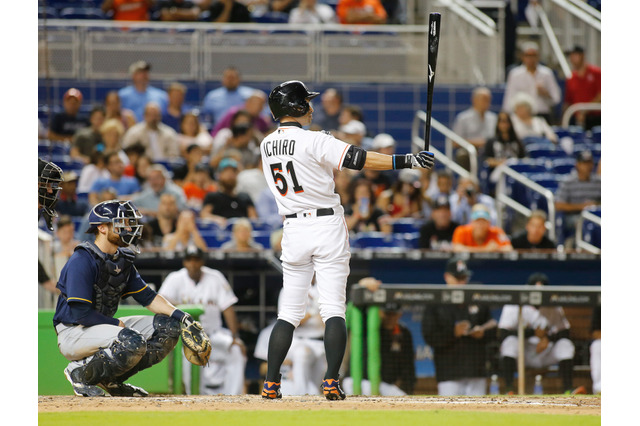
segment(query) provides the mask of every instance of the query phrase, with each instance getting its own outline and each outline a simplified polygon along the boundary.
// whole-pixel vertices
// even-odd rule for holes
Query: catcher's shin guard
[[[105,381],[110,381],[114,378],[133,368],[141,359],[145,355],[147,343],[145,339],[140,333],[128,328],[123,328],[119,333],[116,340],[109,349],[100,349],[86,365],[82,367],[82,379],[83,383],[91,385],[96,385]]]
[[[146,342],[146,352],[135,366],[114,378],[116,382],[121,383],[138,372],[154,365],[162,361],[174,348],[178,341],[181,326],[178,320],[162,314],[156,314],[153,320],[154,331],[152,335]]]

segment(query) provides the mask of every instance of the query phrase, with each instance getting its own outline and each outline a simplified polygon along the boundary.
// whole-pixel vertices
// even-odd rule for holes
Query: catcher
[[[133,263],[139,250],[136,245],[142,234],[141,214],[130,201],[109,200],[98,204],[90,211],[88,233],[95,234],[95,241],[79,244],[61,272],[57,287],[61,291],[53,321],[57,335],[59,350],[70,362],[63,372],[78,396],[104,396],[106,391],[112,396],[142,397],[149,395],[144,389],[124,382],[131,376],[161,361],[175,346],[181,335],[188,359],[198,365],[206,365],[211,351],[210,341],[199,324],[188,314],[176,308],[153,290],[142,280]],[[114,318],[120,298],[131,297],[157,315]]]

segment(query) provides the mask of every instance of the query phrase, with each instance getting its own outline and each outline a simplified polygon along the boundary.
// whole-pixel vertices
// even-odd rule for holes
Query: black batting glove
[[[435,157],[433,153],[428,151],[422,151],[417,154],[394,155],[393,163],[394,169],[411,168],[425,168],[430,170],[434,167],[435,163]]]

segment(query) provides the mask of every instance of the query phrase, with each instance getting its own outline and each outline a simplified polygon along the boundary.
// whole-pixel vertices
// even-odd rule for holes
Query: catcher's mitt
[[[182,340],[184,353],[188,361],[195,365],[203,366],[207,364],[212,350],[210,339],[204,331],[201,324],[197,321],[193,321],[187,325],[183,325],[181,332],[181,338]]]

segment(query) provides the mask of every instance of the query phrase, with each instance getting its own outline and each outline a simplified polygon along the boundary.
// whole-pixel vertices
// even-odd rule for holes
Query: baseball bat
[[[428,152],[430,144],[431,118],[434,86],[436,71],[437,57],[440,37],[441,13],[431,12],[429,16],[428,45],[428,73],[427,96],[425,132],[425,145],[424,149]]]

